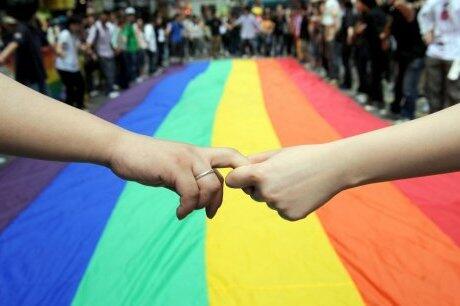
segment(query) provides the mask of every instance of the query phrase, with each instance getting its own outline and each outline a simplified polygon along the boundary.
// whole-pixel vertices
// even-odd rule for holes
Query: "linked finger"
[[[250,164],[249,160],[243,155],[235,149],[229,148],[204,148],[204,152],[208,160],[213,168],[235,168]]]
[[[177,193],[181,196],[180,204],[176,212],[178,219],[181,220],[189,214],[198,206],[199,202],[200,193],[199,188],[195,179],[191,171],[187,173],[182,173],[181,176],[176,179],[176,184],[175,188]]]
[[[199,161],[194,165],[193,170],[199,190],[199,204],[197,208],[200,209],[208,206],[213,204],[213,200],[217,197],[223,186],[210,164],[204,161]]]
[[[210,205],[206,206],[206,213],[208,218],[211,219],[215,216],[218,210],[222,204],[223,196],[223,188],[220,188],[219,191],[211,201]],[[221,184],[223,187],[224,179],[222,176],[219,171],[215,170],[215,173]]]

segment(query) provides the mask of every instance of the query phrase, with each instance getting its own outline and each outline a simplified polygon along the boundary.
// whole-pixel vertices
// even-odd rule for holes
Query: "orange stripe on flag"
[[[318,213],[332,244],[358,287],[366,303],[373,305],[403,304],[408,305],[451,305],[460,304],[460,249],[399,190],[391,183],[381,183],[352,189],[337,196]],[[299,89],[275,60],[259,60],[258,65],[266,107],[273,123],[277,134],[283,146],[325,142],[340,138],[339,134],[319,115]],[[330,107],[334,107],[335,101],[330,101]]]

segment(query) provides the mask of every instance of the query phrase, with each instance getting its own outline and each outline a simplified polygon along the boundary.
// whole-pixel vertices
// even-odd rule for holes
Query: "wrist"
[[[348,189],[360,186],[366,184],[370,179],[366,168],[359,163],[361,162],[358,156],[357,152],[353,152],[352,144],[348,143],[343,140],[339,140],[327,144],[328,149],[336,162],[334,166],[336,167],[336,173],[339,185],[342,190]]]
[[[118,157],[124,151],[125,144],[127,143],[127,139],[131,138],[133,135],[132,133],[126,130],[116,127],[107,136],[106,140],[102,146],[100,152],[96,161],[97,163],[107,167],[111,168],[114,162]]]

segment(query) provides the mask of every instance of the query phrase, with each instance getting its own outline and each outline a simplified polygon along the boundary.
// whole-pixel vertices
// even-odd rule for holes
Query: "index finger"
[[[213,168],[226,168],[230,167],[232,168],[236,168],[250,164],[249,160],[243,155],[235,149],[229,148],[207,148],[203,149],[205,154],[205,158],[207,158]]]

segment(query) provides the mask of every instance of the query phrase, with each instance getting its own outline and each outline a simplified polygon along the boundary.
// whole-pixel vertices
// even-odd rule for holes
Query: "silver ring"
[[[207,170],[207,171],[200,174],[196,176],[195,177],[196,180],[198,180],[210,174],[215,173],[215,170],[213,169],[209,169],[211,170]]]

